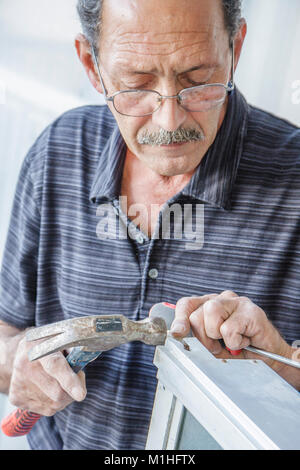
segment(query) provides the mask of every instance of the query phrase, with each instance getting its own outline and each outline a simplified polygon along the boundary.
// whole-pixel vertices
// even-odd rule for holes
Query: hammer
[[[123,315],[113,315],[87,316],[74,318],[32,329],[26,333],[26,341],[46,340],[34,346],[28,353],[29,360],[33,361],[39,359],[55,352],[73,348],[66,359],[76,374],[102,353],[123,344],[134,341],[140,341],[149,345],[164,345],[169,330],[174,319],[174,312],[175,306],[167,303],[160,303],[153,306],[149,313],[149,317],[140,321],[131,321]],[[16,437],[28,434],[36,422],[40,419],[41,415],[26,410],[16,409],[1,421],[1,429],[8,437]],[[185,348],[189,350],[189,346],[180,338]]]

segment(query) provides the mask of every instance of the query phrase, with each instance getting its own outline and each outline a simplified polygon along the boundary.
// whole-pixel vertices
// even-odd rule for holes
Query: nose
[[[167,131],[175,131],[182,126],[185,121],[187,117],[187,113],[180,105],[176,96],[164,96],[160,107],[152,116],[153,123],[163,129]]]

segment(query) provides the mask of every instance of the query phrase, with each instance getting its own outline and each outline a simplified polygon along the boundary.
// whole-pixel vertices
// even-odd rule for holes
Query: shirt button
[[[157,269],[154,268],[148,271],[150,272],[148,274],[151,279],[157,279],[159,273]]]
[[[137,233],[136,240],[139,244],[143,244],[144,242],[144,238],[142,234],[138,234]]]

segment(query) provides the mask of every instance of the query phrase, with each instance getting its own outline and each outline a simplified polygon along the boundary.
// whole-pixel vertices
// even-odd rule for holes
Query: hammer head
[[[40,342],[29,351],[28,356],[31,361],[38,359],[58,351],[73,347],[81,346],[84,351],[106,351],[114,348],[122,344],[133,341],[140,341],[150,345],[164,345],[167,335],[167,324],[163,318],[155,317],[150,317],[141,321],[132,321],[122,315],[102,315],[100,316],[87,316],[70,319],[29,330],[26,335],[27,341],[35,341],[43,339],[46,341]]]

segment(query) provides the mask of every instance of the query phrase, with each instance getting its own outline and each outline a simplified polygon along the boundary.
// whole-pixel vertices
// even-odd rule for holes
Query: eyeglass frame
[[[231,42],[230,46],[232,51],[231,78],[227,86],[221,83],[216,83],[200,85],[195,86],[187,88],[183,88],[177,95],[171,96],[167,96],[161,95],[158,91],[150,89],[144,90],[141,89],[123,90],[118,91],[109,96],[102,77],[99,66],[94,47],[91,44],[91,50],[93,59],[95,64],[102,88],[104,92],[104,97],[106,102],[112,102],[114,108],[119,114],[130,117],[142,117],[149,116],[153,114],[161,108],[164,99],[177,99],[178,103],[182,108],[188,110],[186,111],[193,112],[185,108],[180,102],[180,95],[185,91],[192,91],[196,89],[201,89],[210,87],[215,86],[223,86],[228,94],[232,93],[235,88],[235,82],[234,78],[235,72],[235,63],[234,42]],[[132,93],[135,92],[151,92],[155,93],[159,96],[160,106],[152,112],[138,116],[134,116],[122,113],[117,109],[114,102],[114,98],[121,94],[128,93]]]

